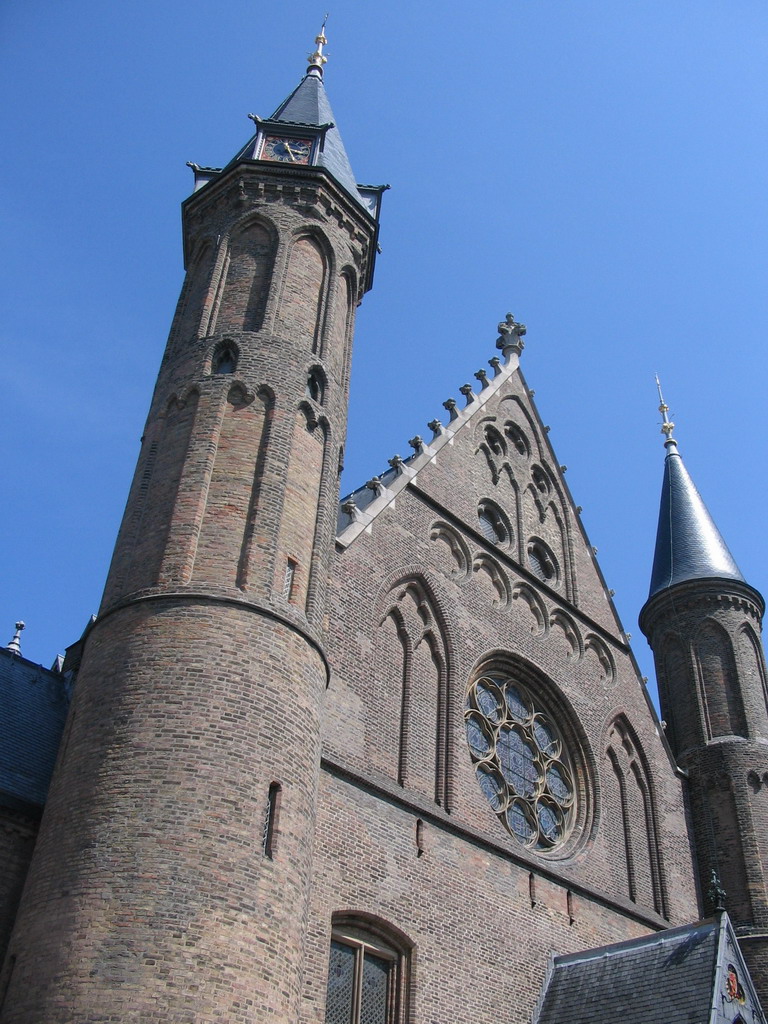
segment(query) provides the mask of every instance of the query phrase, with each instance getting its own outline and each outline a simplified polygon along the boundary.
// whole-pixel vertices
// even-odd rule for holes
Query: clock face
[[[308,165],[312,149],[312,140],[293,137],[287,137],[267,135],[264,139],[261,152],[261,159],[275,161]]]

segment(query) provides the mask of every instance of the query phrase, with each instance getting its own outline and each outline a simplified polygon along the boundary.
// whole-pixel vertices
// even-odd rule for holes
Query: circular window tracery
[[[541,702],[515,678],[495,673],[482,675],[469,689],[465,714],[468,741],[479,785],[490,805],[508,831],[526,847],[540,851],[550,851],[563,844],[572,831],[576,809],[576,792],[571,758],[556,723]]]

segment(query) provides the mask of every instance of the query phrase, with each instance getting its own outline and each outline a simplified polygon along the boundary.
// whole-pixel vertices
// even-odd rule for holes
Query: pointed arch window
[[[233,374],[236,370],[238,359],[238,348],[233,342],[227,341],[217,347],[212,360],[212,374]]]

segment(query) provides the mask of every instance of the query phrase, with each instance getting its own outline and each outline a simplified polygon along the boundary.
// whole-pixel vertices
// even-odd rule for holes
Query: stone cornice
[[[236,606],[244,610],[276,621],[297,634],[318,654],[324,665],[327,686],[330,680],[331,670],[327,657],[320,641],[312,632],[305,622],[301,622],[298,615],[292,616],[290,608],[280,610],[261,603],[232,595],[199,588],[184,590],[148,590],[135,593],[103,610],[87,630],[88,635],[93,630],[98,628],[110,617],[131,606],[148,602],[184,602],[194,604],[216,604]]]
[[[227,168],[218,176],[182,202],[182,217],[184,241],[184,263],[186,269],[189,257],[188,242],[193,225],[209,219],[214,209],[223,202],[227,204],[240,203],[244,210],[257,210],[263,206],[279,202],[298,208],[304,217],[315,215],[334,221],[347,232],[352,240],[362,244],[370,242],[371,246],[367,261],[370,267],[374,259],[375,242],[378,235],[378,224],[346,192],[326,169],[321,167],[274,165],[264,161],[242,160]]]
[[[695,610],[701,612],[714,610],[739,611],[761,624],[766,605],[759,592],[747,584],[730,579],[707,579],[686,581],[657,593],[644,605],[639,617],[640,628],[647,637],[653,632],[660,618],[672,614],[677,615]]]

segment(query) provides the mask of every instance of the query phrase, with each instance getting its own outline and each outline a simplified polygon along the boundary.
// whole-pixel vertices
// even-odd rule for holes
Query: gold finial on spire
[[[316,48],[314,52],[308,56],[307,60],[310,66],[308,74],[314,74],[322,76],[323,72],[323,65],[327,62],[327,58],[323,53],[323,46],[327,45],[327,39],[325,35],[325,28],[329,15],[326,13],[320,32],[315,38]]]
[[[664,400],[658,373],[656,373],[655,378],[660,402],[658,411],[662,413],[663,420],[661,431],[665,436],[665,446],[670,445],[676,445],[676,441],[672,435],[676,425],[668,417],[669,407]]]

